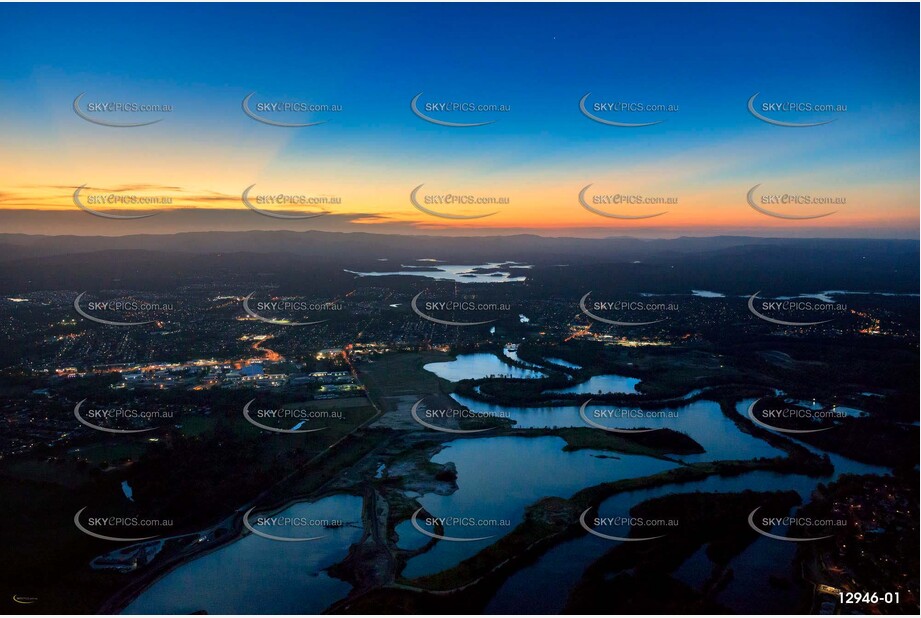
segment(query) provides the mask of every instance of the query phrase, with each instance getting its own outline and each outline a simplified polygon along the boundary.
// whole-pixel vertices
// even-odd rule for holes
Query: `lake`
[[[546,496],[568,497],[584,487],[603,482],[653,474],[676,467],[673,463],[651,458],[587,450],[564,452],[565,441],[557,437],[523,438],[519,436],[457,440],[432,458],[437,463],[453,462],[457,468],[457,491],[447,496],[426,494],[419,501],[435,517],[460,517],[487,520],[510,520],[511,526],[480,526],[446,525],[443,535],[455,537],[505,536],[522,520],[525,507]],[[493,538],[485,541],[471,542],[439,541],[432,550],[410,560],[402,573],[410,578],[442,571],[473,555],[493,542]],[[414,536],[426,538],[407,521],[397,526],[396,530],[401,539]],[[598,455],[615,455],[617,458],[599,458]]]
[[[320,540],[304,542],[284,542],[267,539],[250,533],[210,553],[201,556],[174,569],[141,593],[122,613],[127,614],[188,614],[204,609],[210,614],[302,614],[319,613],[329,605],[348,594],[351,586],[343,581],[329,577],[323,570],[345,558],[349,547],[362,536],[361,519],[362,498],[349,495],[335,495],[313,502],[297,503],[278,513],[278,517],[339,520],[357,523],[358,527],[333,528],[294,526],[272,526],[270,533],[279,536],[326,536]],[[260,514],[255,512],[249,519],[254,522]]]
[[[606,374],[591,377],[588,380],[563,389],[544,391],[548,393],[559,394],[598,394],[602,393],[629,394],[637,393],[636,386],[640,381],[640,379],[627,377],[614,374]]]
[[[414,276],[440,280],[452,281],[458,283],[497,283],[524,282],[527,278],[520,272],[530,269],[531,265],[513,262],[496,262],[472,265],[466,265],[428,264],[424,266],[400,265],[401,270],[381,272],[361,272],[348,270],[344,271],[362,277],[395,276]],[[491,272],[481,272],[486,270]]]
[[[422,368],[448,381],[455,382],[465,379],[480,379],[490,377],[497,377],[535,379],[546,377],[544,373],[534,370],[517,367],[503,361],[495,354],[487,353],[460,354],[456,359],[457,360],[425,364]]]

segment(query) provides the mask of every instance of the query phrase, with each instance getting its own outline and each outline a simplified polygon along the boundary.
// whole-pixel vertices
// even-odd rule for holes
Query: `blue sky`
[[[304,166],[369,169],[350,178],[373,178],[381,164],[429,178],[443,178],[480,187],[535,178],[576,182],[629,166],[693,169],[693,161],[712,160],[720,165],[685,173],[684,190],[703,184],[745,185],[751,179],[790,178],[812,168],[824,188],[863,182],[865,194],[877,185],[898,186],[898,199],[915,201],[898,216],[917,218],[919,72],[918,6],[914,4],[682,4],[449,5],[139,4],[60,4],[0,6],[0,103],[8,110],[1,122],[7,129],[0,148],[10,158],[21,147],[35,155],[88,136],[67,107],[81,91],[91,98],[167,101],[177,108],[157,136],[187,151],[213,144],[217,158],[238,142],[243,149],[268,136],[240,113],[240,98],[253,91],[267,100],[302,100],[343,105],[321,128],[272,134],[272,155],[261,158],[258,173],[293,174]],[[485,128],[454,130],[422,122],[410,114],[409,100],[420,91],[435,101],[456,100],[507,104],[512,109]],[[752,118],[744,104],[757,91],[763,100],[844,103],[849,110],[829,126],[812,129],[779,129]],[[590,91],[593,101],[636,101],[679,105],[663,124],[641,129],[612,129],[587,120],[578,110],[578,100]],[[48,164],[48,174],[66,175],[66,160]]]

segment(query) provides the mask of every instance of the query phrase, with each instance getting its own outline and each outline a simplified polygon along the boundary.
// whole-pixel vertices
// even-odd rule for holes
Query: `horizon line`
[[[0,238],[13,237],[42,238],[118,238],[215,234],[315,234],[338,235],[366,235],[390,237],[402,236],[421,237],[436,239],[474,239],[479,240],[501,238],[526,237],[538,239],[582,240],[592,241],[613,240],[661,241],[671,241],[685,239],[724,239],[806,241],[810,240],[833,241],[921,241],[921,235],[910,237],[835,236],[761,236],[736,233],[690,235],[686,234],[671,236],[642,236],[625,234],[604,236],[588,236],[550,235],[531,232],[517,232],[471,235],[457,235],[403,232],[381,232],[357,230],[353,231],[331,230],[273,230],[249,229],[247,230],[183,230],[171,232],[153,232],[114,234],[95,234],[65,233],[61,234],[14,232],[0,232]]]

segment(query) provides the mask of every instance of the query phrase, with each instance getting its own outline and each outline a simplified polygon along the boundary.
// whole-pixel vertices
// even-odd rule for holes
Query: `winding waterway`
[[[557,546],[540,557],[537,562],[515,573],[502,585],[486,608],[486,613],[558,613],[563,610],[570,595],[587,567],[619,543],[587,534],[581,537]],[[735,575],[715,599],[735,612],[754,614],[788,613],[796,609],[798,591],[795,587],[781,588],[769,585],[771,577],[789,580],[796,544],[760,537],[729,563]],[[620,493],[602,502],[599,508],[599,517],[626,516],[635,505],[647,500],[677,493],[700,492],[740,492],[747,489],[767,492],[793,490],[806,502],[820,482],[827,484],[843,474],[887,474],[888,469],[859,462],[828,452],[835,469],[832,477],[820,478],[763,471],[757,471],[734,477],[710,477],[705,480]],[[690,575],[693,565],[676,570],[685,582],[692,585],[701,578],[700,572]],[[747,399],[737,403],[736,412],[747,417],[747,409],[754,399]],[[628,529],[612,529],[604,531],[610,535],[627,536]],[[781,526],[771,530],[775,534],[785,534]],[[814,452],[823,453],[820,449],[801,443]],[[707,564],[693,555],[689,560],[697,560],[698,565]]]
[[[410,559],[401,575],[411,578],[441,572],[472,556],[510,531],[521,521],[526,507],[546,496],[568,497],[580,489],[605,482],[651,475],[675,467],[674,463],[653,458],[589,450],[564,451],[565,441],[554,437],[485,437],[453,441],[433,457],[434,463],[455,463],[458,489],[449,495],[423,494],[418,500],[432,516],[458,518],[445,524],[441,533],[456,539],[490,537],[475,541],[438,541],[430,551]],[[324,528],[321,540],[299,543],[277,542],[251,534],[174,569],[138,596],[123,612],[129,614],[188,613],[203,610],[213,613],[293,614],[318,613],[347,595],[351,586],[326,574],[325,569],[342,560],[361,535],[360,527]],[[587,534],[553,548],[505,581],[487,607],[487,613],[554,613],[562,611],[586,568],[618,543]],[[598,404],[586,405],[586,414],[596,422],[612,428],[669,428],[686,433],[704,447],[706,453],[681,458],[687,462],[779,456],[781,451],[742,431],[711,401],[699,400],[662,410],[610,416],[595,415],[613,406]],[[796,587],[779,588],[770,585],[771,578],[789,579],[795,544],[759,537],[729,564],[735,575],[715,599],[737,613],[787,613],[797,606]],[[828,483],[844,473],[884,474],[889,471],[828,453],[836,471],[827,479],[757,470],[737,477],[711,477],[704,480],[621,493],[602,502],[599,516],[626,516],[637,503],[661,496],[692,491],[722,492],[795,490],[805,503],[820,482]],[[518,428],[587,427],[578,406],[532,408],[489,405],[454,394],[455,400],[475,411],[501,413],[517,421]],[[517,377],[539,377],[539,372],[511,366],[492,353],[461,355],[453,362],[427,364],[425,368],[448,380],[513,374]],[[298,503],[282,511],[279,516],[360,522],[361,498],[337,494],[315,502]],[[707,579],[711,565],[702,548],[675,571],[674,576],[693,587]],[[406,521],[396,528],[401,548],[416,548],[431,539]],[[287,537],[306,533],[303,529],[276,527],[271,533]],[[746,417],[751,398],[737,403],[736,412]],[[435,529],[420,517],[419,526],[432,533]],[[606,533],[625,536],[629,530],[610,530]],[[824,452],[803,442],[812,452]]]
[[[586,406],[586,416],[597,424],[616,429],[657,429],[666,428],[687,434],[705,449],[705,453],[678,457],[687,463],[728,459],[747,459],[782,456],[784,452],[771,446],[762,440],[740,431],[733,421],[723,414],[718,403],[706,400],[697,400],[686,405],[660,409],[644,409],[638,406],[614,406],[609,404],[593,403]],[[510,418],[515,421],[518,428],[541,428],[590,427],[580,415],[580,406],[542,407],[537,408],[506,406],[485,403],[453,393],[454,400],[471,410]]]

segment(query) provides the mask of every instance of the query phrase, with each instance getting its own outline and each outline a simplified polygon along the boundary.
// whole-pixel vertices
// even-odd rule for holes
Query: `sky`
[[[523,233],[566,236],[698,236],[719,235],[919,238],[919,7],[915,4],[506,4],[292,5],[294,4],[116,4],[0,5],[0,233],[107,235],[208,230],[289,229],[468,235]],[[90,106],[112,101],[172,107],[158,112],[95,112]],[[273,103],[326,105],[325,111],[273,112],[258,106]],[[282,219],[250,210],[240,196],[250,186],[250,204],[271,214],[326,213],[310,219]],[[430,111],[437,102],[498,106],[488,111]],[[769,106],[783,102],[831,105],[830,111],[784,111]],[[829,123],[808,127],[778,126],[755,117],[746,106],[756,92],[756,112],[781,123]],[[82,186],[79,203],[103,214],[156,216],[126,220],[95,216],[76,205],[73,191]],[[659,105],[662,111],[611,111],[595,104]],[[75,113],[74,100],[83,93],[77,107],[87,118],[109,123],[159,122],[139,127],[104,127]],[[789,195],[830,198],[832,206],[785,202]],[[470,196],[499,203],[437,203],[443,195]],[[248,117],[241,103],[250,93],[249,110],[264,120],[315,126],[279,127]],[[413,113],[410,103],[417,94],[419,112],[435,121],[486,125],[457,127],[428,122]],[[596,122],[579,109],[586,94],[586,110],[603,120],[652,126],[625,127]],[[170,203],[112,205],[116,196]],[[329,201],[323,206],[300,204],[317,196]],[[273,206],[267,196],[293,197]]]

